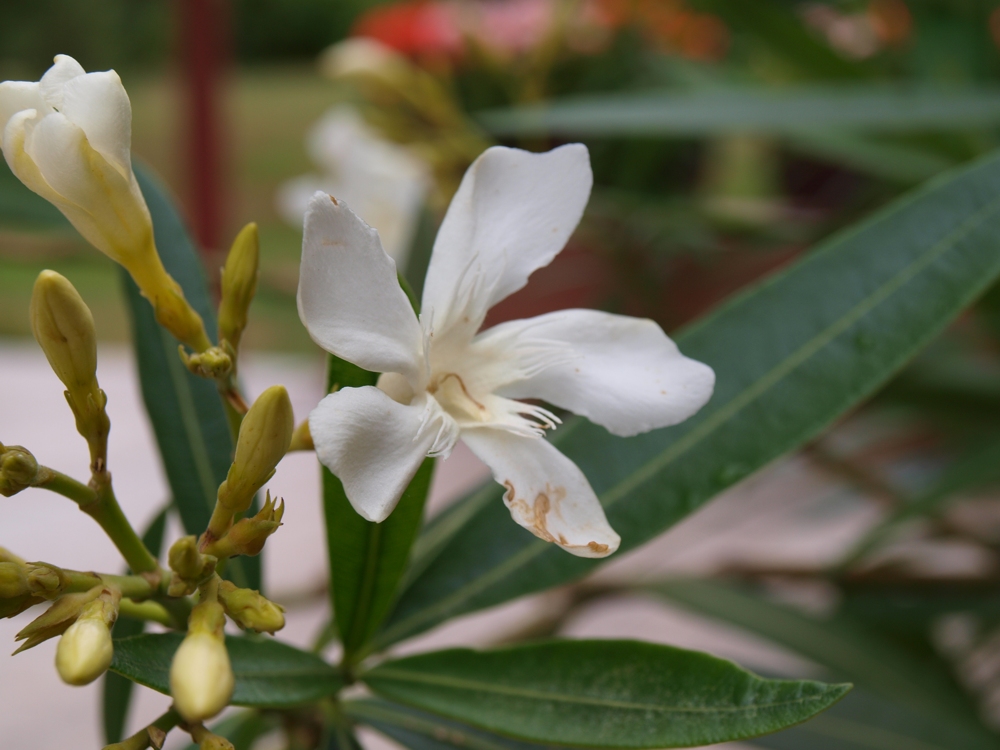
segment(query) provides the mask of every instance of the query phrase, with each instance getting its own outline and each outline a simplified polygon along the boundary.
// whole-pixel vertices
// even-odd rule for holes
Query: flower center
[[[450,372],[435,376],[427,388],[428,393],[434,396],[442,408],[457,421],[486,421],[489,415],[489,411],[485,405],[470,393],[463,378],[459,374]]]

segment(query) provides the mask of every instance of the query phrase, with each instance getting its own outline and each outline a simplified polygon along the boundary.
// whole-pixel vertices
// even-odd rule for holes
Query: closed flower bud
[[[67,400],[75,416],[78,431],[87,440],[91,450],[92,463],[105,456],[110,423],[105,410],[106,396],[99,388],[96,375],[97,361],[96,338],[92,314],[75,288],[65,277],[51,270],[41,272],[36,280],[31,301],[30,316],[33,333],[55,373],[65,386]]]
[[[0,446],[0,495],[8,497],[12,496],[32,485],[38,473],[38,463],[30,452],[20,446]]]
[[[64,682],[71,685],[82,686],[92,682],[106,672],[113,658],[113,648],[110,628],[101,615],[89,616],[85,614],[69,627],[62,636],[57,647],[56,660],[57,671]]]
[[[218,316],[219,338],[228,342],[234,350],[238,350],[242,333],[247,324],[249,308],[256,292],[259,273],[259,242],[257,225],[251,222],[241,230],[234,241],[226,261],[221,280],[222,293]]]
[[[258,591],[239,588],[230,582],[226,581],[220,585],[219,599],[229,617],[242,628],[260,633],[266,632],[272,635],[285,626],[284,609],[261,595]]]
[[[226,479],[219,488],[218,502],[230,512],[243,512],[250,506],[253,496],[273,474],[278,463],[288,450],[294,426],[292,407],[286,389],[282,386],[271,386],[258,397],[244,418],[240,428],[235,457]]]
[[[222,379],[231,373],[234,365],[233,356],[222,347],[214,346],[200,353],[188,355],[182,346],[179,351],[182,360],[189,371],[198,376],[213,379]]]
[[[215,716],[227,706],[232,695],[235,682],[223,635],[224,615],[222,606],[217,602],[208,601],[196,606],[191,615],[188,634],[174,656],[170,671],[170,685],[175,708],[188,723],[202,722]]]
[[[24,566],[13,562],[0,562],[0,600],[13,599],[21,597],[28,593],[27,575]]]
[[[28,588],[31,593],[39,597],[50,600],[57,598],[69,583],[69,579],[63,570],[55,566],[44,563],[29,563],[26,567]]]
[[[156,251],[150,214],[131,167],[131,104],[119,77],[114,71],[88,73],[72,58],[61,54],[39,82],[7,81],[0,84],[0,145],[11,171],[29,188],[56,206],[89,242],[126,268],[155,309],[158,320],[183,342],[199,351],[210,346],[200,317],[188,306],[178,285],[167,274]]]
[[[200,583],[216,572],[217,557],[202,554],[198,549],[198,543],[195,536],[187,536],[180,539],[172,545],[168,555],[169,565],[174,574],[169,585],[168,594],[176,597],[183,596],[193,593]]]

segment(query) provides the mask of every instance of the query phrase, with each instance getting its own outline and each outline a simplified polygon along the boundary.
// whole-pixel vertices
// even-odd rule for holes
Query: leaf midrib
[[[713,413],[694,429],[644,465],[600,496],[604,507],[609,508],[713,433],[732,417],[774,386],[801,364],[823,348],[898,290],[955,245],[959,240],[982,224],[988,216],[1000,209],[1000,197],[983,207],[951,231],[910,264],[899,271],[820,333],[807,341],[763,376]],[[546,551],[550,545],[540,541],[532,541],[517,554],[479,576],[430,607],[418,611],[383,632],[377,643],[382,644],[394,642],[398,634],[404,635],[414,626],[435,618],[438,613],[449,611],[455,604],[476,594]]]
[[[827,696],[823,695],[810,696],[768,703],[756,703],[748,706],[686,707],[668,706],[585,696],[577,696],[531,689],[514,687],[443,675],[420,674],[392,668],[379,668],[368,677],[375,680],[387,678],[399,681],[509,696],[520,698],[628,710],[667,713],[735,713],[809,703],[823,702]]]

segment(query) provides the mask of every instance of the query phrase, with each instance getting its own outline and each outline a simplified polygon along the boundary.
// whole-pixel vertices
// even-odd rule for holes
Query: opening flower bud
[[[12,172],[30,189],[55,205],[90,243],[126,268],[155,309],[158,321],[183,342],[199,351],[210,346],[201,318],[185,301],[179,286],[166,272],[156,251],[150,214],[131,166],[131,104],[119,76],[113,70],[87,73],[75,59],[61,54],[39,82],[7,81],[0,84],[0,147]]]
[[[218,490],[218,502],[231,513],[243,512],[250,506],[253,496],[273,474],[278,463],[288,450],[294,428],[293,410],[286,390],[283,386],[271,386],[259,396],[243,419],[238,438],[235,459],[225,480]]]
[[[79,619],[68,628],[59,641],[56,654],[56,666],[62,680],[68,684],[79,686],[89,684],[106,672],[111,663],[113,655],[113,647],[110,629],[102,618],[87,617]]]
[[[227,706],[232,695],[235,682],[223,635],[224,617],[222,606],[217,602],[205,602],[196,606],[191,615],[188,634],[175,654],[170,671],[170,687],[176,709],[188,723],[202,722],[215,716]]]
[[[249,308],[256,292],[259,273],[259,242],[257,223],[250,223],[245,226],[236,237],[231,248],[221,278],[222,295],[219,310],[219,338],[229,342],[234,350],[238,350],[241,335],[247,324]]]

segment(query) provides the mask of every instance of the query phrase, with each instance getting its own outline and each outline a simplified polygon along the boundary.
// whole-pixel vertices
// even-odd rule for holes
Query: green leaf
[[[352,729],[336,725],[329,728],[324,742],[322,746],[323,750],[364,750]]]
[[[913,714],[932,718],[937,725],[952,733],[957,745],[966,748],[1000,748],[1000,741],[980,723],[972,701],[961,691],[942,662],[931,654],[904,647],[842,614],[819,620],[751,595],[731,586],[704,581],[677,581],[658,586],[653,589],[685,607],[738,625],[787,647],[826,667],[836,679],[848,680],[863,688],[907,709]]]
[[[705,654],[636,641],[553,641],[488,651],[457,649],[428,653],[383,663],[361,676],[365,683],[379,695],[484,729],[527,741],[602,748],[666,748],[709,744],[766,734],[806,720],[842,698],[851,687],[807,681],[761,679],[729,662]]]
[[[312,702],[336,693],[343,685],[338,671],[319,657],[274,640],[266,639],[259,640],[242,637],[226,637],[226,643],[236,682],[232,705],[252,707],[287,707]],[[180,633],[146,634],[115,640],[111,670],[133,681],[162,693],[169,694],[169,669],[174,654],[185,636]]]
[[[959,739],[950,725],[938,721],[933,717],[884,700],[879,697],[856,688],[840,702],[808,722],[781,732],[746,741],[750,745],[778,750],[914,750],[953,750],[959,743],[963,750],[995,750],[999,745],[984,738],[972,739],[964,736]]]
[[[428,458],[422,464],[391,515],[380,524],[367,521],[354,510],[347,498],[340,480],[323,467],[324,502],[329,556],[331,596],[338,630],[348,655],[355,653],[369,641],[390,611],[407,564],[411,548],[420,526],[435,460]],[[332,391],[344,387],[359,387],[376,384],[378,376],[331,355],[329,359],[328,389]]]
[[[697,416],[676,427],[622,440],[581,419],[570,420],[553,435],[553,442],[585,472],[623,541],[619,555],[653,538],[723,490],[812,438],[879,388],[1000,275],[1000,159],[994,156],[939,179],[887,207],[862,224],[836,235],[790,267],[742,293],[676,338],[682,352],[713,367],[717,377],[715,395]],[[512,522],[501,500],[503,488],[491,486],[473,494],[427,530],[413,562],[416,571],[376,642],[382,646],[425,630],[446,619],[574,580],[602,563],[576,558],[535,538]]]
[[[233,443],[221,401],[214,382],[192,375],[178,358],[178,341],[156,323],[152,308],[127,273],[122,270],[122,279],[133,324],[133,335],[144,402],[151,421],[175,504],[187,534],[201,534],[208,524],[220,484],[226,477],[231,461]],[[161,182],[144,169],[137,168],[136,174],[152,216],[158,250],[166,269],[180,285],[193,308],[201,315],[210,334],[216,329],[215,317],[201,263],[181,218]],[[225,575],[241,587],[260,589],[260,558],[239,557],[231,559]]]
[[[354,720],[373,728],[411,750],[450,750],[457,747],[466,750],[541,750],[549,746],[523,742],[480,730],[427,713],[378,699],[366,699],[345,702],[341,704],[346,714]]]
[[[996,88],[926,88],[904,89],[870,85],[836,86],[812,85],[771,89],[725,86],[682,92],[671,90],[579,96],[532,106],[479,112],[476,119],[496,136],[556,135],[563,137],[702,137],[743,132],[748,133],[812,137],[844,131],[905,133],[932,130],[966,130],[1000,124],[1000,97]]]
[[[109,671],[103,678],[102,694],[103,719],[106,744],[112,744],[122,741],[133,689],[133,682]],[[153,519],[142,538],[145,545],[155,557],[159,558],[162,548],[169,508],[165,508]],[[114,637],[121,638],[141,634],[145,625],[144,621],[125,618],[120,618],[115,624],[113,632]]]
[[[29,230],[58,230],[73,232],[72,227],[58,209],[53,205],[27,188],[10,170],[5,161],[0,167],[0,225],[9,228]]]

